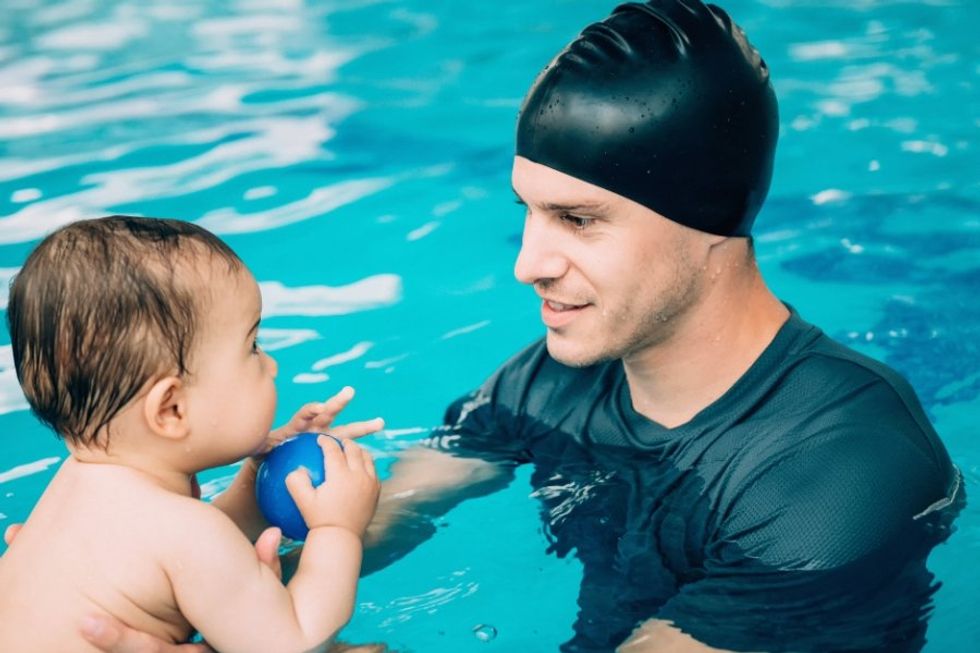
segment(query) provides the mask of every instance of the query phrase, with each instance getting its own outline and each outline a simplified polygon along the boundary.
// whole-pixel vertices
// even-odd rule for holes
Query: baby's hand
[[[376,509],[380,487],[372,457],[352,440],[342,439],[343,449],[333,437],[321,436],[317,439],[324,455],[325,481],[314,489],[307,471],[301,468],[290,473],[285,480],[288,491],[297,505],[309,529],[327,526],[345,528],[361,538]]]
[[[356,422],[339,426],[333,426],[333,422],[354,397],[354,389],[347,385],[332,397],[323,402],[311,402],[301,407],[285,425],[270,432],[266,445],[266,451],[292,436],[304,432],[329,432],[339,438],[356,438],[376,432],[384,427],[384,421],[380,418]]]

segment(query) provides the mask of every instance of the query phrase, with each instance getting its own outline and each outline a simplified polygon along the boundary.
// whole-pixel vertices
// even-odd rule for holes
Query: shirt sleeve
[[[502,366],[477,389],[453,401],[445,412],[443,433],[431,439],[429,444],[457,456],[479,458],[490,462],[522,464],[532,459],[527,446],[531,435],[526,416],[526,397],[547,350],[540,340],[520,352]]]
[[[924,452],[921,428],[912,420],[890,418],[887,412],[871,411],[867,423],[832,424],[804,439],[803,444],[771,459],[750,478],[718,518],[718,530],[706,552],[702,577],[692,579],[659,611],[658,618],[669,620],[707,645],[738,650],[793,651],[918,651],[924,642],[925,620],[936,585],[925,563],[930,550],[949,535],[951,522],[963,500],[955,468],[945,467]]]

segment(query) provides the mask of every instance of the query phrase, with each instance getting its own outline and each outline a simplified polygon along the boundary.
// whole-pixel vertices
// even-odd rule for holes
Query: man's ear
[[[144,418],[150,431],[156,435],[173,439],[182,439],[188,435],[190,428],[187,412],[187,403],[186,388],[183,381],[179,378],[174,376],[167,376],[153,383],[144,400]]]

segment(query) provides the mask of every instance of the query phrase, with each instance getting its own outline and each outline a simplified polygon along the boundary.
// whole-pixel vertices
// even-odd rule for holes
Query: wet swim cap
[[[765,63],[723,9],[694,0],[655,0],[619,5],[607,19],[590,25],[544,69],[525,98],[518,121],[516,154],[634,200],[671,220],[698,230],[726,236],[747,236],[769,189],[778,130],[778,108]]]

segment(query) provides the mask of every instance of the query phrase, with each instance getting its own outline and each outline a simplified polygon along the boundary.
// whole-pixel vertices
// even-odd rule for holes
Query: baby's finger
[[[364,468],[365,472],[370,478],[375,479],[377,478],[377,474],[375,464],[373,457],[369,452],[365,450],[363,457]]]
[[[383,419],[379,417],[369,420],[355,422],[332,428],[331,429],[331,434],[344,439],[356,439],[379,431],[384,428],[385,423]]]
[[[286,424],[271,431],[268,438],[272,445],[276,444],[307,429],[308,425],[316,416],[321,408],[322,404],[315,402],[311,402],[298,409]]]
[[[355,392],[351,386],[346,386],[337,393],[322,403],[315,421],[320,422],[326,420],[331,421],[347,406],[354,396]]]
[[[287,475],[285,479],[285,484],[290,495],[302,513],[302,507],[307,504],[312,497],[314,490],[309,473],[305,468],[300,467]]]
[[[299,421],[304,422],[314,418],[318,414],[321,409],[322,405],[320,402],[309,402],[297,410],[292,419],[292,421]]]
[[[324,460],[325,475],[328,479],[331,475],[345,471],[348,467],[345,452],[342,450],[340,441],[329,435],[321,435],[316,439],[323,452]]]
[[[342,441],[347,465],[350,470],[360,472],[363,468],[363,449],[351,440],[346,439]]]

